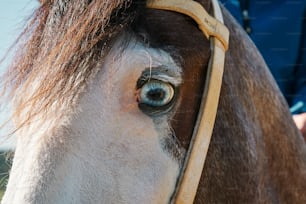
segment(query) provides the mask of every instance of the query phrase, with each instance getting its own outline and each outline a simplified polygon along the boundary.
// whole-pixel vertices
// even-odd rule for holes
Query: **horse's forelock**
[[[25,30],[20,38],[24,44],[19,45],[21,51],[16,56],[9,70],[6,74],[4,84],[10,87],[9,97],[17,96],[22,98],[15,98],[14,105],[16,109],[14,115],[19,117],[30,110],[32,111],[18,123],[22,125],[32,117],[44,110],[56,110],[66,104],[71,106],[77,97],[82,91],[86,85],[98,70],[99,65],[110,47],[111,40],[125,27],[131,22],[134,16],[136,6],[133,5],[131,0],[105,0],[101,1],[89,0],[70,1],[64,0],[41,1],[41,6],[37,10],[33,19]]]

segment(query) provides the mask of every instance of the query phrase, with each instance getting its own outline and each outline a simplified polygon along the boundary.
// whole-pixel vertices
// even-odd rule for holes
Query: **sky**
[[[0,55],[1,57],[5,54],[7,49],[14,41],[20,33],[26,21],[24,20],[32,14],[34,9],[38,6],[38,1],[36,0],[5,0],[7,1],[2,0],[0,3]],[[3,69],[3,66],[1,66],[1,69]]]
[[[34,10],[34,9],[38,7],[38,0],[1,0],[0,3],[0,59],[2,59],[5,54],[7,50],[14,42],[21,32],[23,27],[26,23],[26,19],[30,17]],[[0,110],[0,124],[3,123],[6,114],[7,114],[8,110]],[[6,149],[11,146],[11,142],[3,143],[0,137],[0,149]],[[9,59],[3,62],[0,66],[0,73],[4,71],[6,67],[9,62]],[[0,135],[3,135],[5,131],[0,129]]]

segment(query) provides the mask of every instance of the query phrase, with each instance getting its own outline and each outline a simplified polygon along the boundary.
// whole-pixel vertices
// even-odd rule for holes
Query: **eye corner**
[[[148,79],[145,75],[141,75],[141,76],[137,81],[136,86],[136,90],[138,90],[142,88],[145,83],[149,80],[151,79],[149,77]]]

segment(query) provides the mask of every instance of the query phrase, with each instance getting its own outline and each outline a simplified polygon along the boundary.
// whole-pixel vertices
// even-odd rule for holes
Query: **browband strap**
[[[215,18],[210,16],[206,11],[201,4],[192,0],[147,0],[147,7],[149,8],[173,11],[184,14],[192,18],[198,25],[200,29],[211,42],[211,55],[206,78],[205,85],[197,120],[195,125],[193,134],[190,143],[178,181],[175,191],[172,198],[171,203],[180,204],[190,204],[194,202],[204,165],[214,126],[218,106],[224,68],[225,52],[228,49],[229,33],[228,29],[224,26],[222,14],[217,0],[211,0],[213,5],[214,14]]]

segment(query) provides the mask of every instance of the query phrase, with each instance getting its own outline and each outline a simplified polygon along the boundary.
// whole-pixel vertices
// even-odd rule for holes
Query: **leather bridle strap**
[[[208,67],[205,85],[197,120],[185,160],[171,203],[180,204],[190,204],[194,201],[204,165],[213,129],[216,116],[222,82],[224,66],[225,52],[228,49],[229,33],[228,29],[224,26],[222,14],[217,0],[211,0],[213,5],[214,13],[214,17],[211,17],[206,11],[201,4],[192,0],[147,0],[147,7],[149,8],[173,11],[184,14],[192,18],[198,24],[199,28],[211,42],[211,51],[212,53]]]

